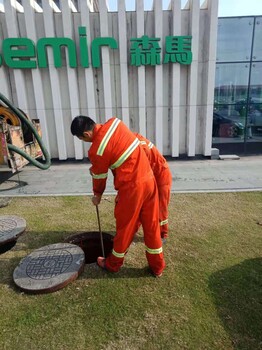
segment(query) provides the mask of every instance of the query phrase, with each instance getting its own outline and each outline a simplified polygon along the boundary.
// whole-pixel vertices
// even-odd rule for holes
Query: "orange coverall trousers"
[[[162,171],[161,176],[157,177],[156,178],[157,185],[158,189],[159,205],[159,213],[160,229],[161,237],[165,239],[168,235],[168,207],[170,200],[170,191],[172,183],[172,175],[169,168],[166,168],[166,169]]]
[[[162,245],[158,217],[159,219],[159,204],[157,200],[157,186],[153,176],[138,183],[125,185],[120,187],[118,193],[115,209],[116,227],[117,234],[114,238],[114,252],[126,253],[132,241],[137,230],[138,223],[141,222],[144,233],[144,240],[146,247],[146,256],[150,269],[156,274],[161,274],[165,267],[162,249]],[[117,272],[123,264],[124,260],[124,256],[118,257],[112,252],[106,259],[106,268],[110,271]],[[152,217],[155,218],[152,222]]]
[[[139,140],[146,154],[155,177],[158,189],[159,205],[159,213],[160,231],[162,239],[168,237],[168,207],[170,199],[170,194],[172,183],[172,175],[170,170],[168,164],[163,156],[153,144],[145,137],[138,133],[133,133]]]

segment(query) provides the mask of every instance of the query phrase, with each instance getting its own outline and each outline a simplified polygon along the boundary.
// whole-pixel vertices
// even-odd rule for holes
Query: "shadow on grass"
[[[4,255],[6,254],[2,254],[0,257],[0,284],[5,285],[9,288],[16,292],[20,292],[18,288],[16,286],[13,280],[13,272],[16,267],[19,263],[21,259],[19,257],[9,258]]]
[[[212,292],[218,314],[222,321],[226,330],[230,336],[235,349],[262,349],[262,258],[246,260],[239,264],[212,274],[209,281],[209,286]]]
[[[95,263],[91,264],[86,264],[85,266],[84,273],[79,277],[82,279],[90,278],[95,280],[96,279],[103,279],[107,278],[112,279],[133,279],[142,278],[149,277],[147,278],[157,279],[152,274],[148,266],[141,268],[126,267],[125,265],[122,266],[119,272],[115,273],[110,272],[102,269]]]

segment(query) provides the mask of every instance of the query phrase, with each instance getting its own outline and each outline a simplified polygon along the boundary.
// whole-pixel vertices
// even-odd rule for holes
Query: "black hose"
[[[26,159],[31,163],[37,167],[43,170],[45,170],[49,168],[51,164],[51,161],[50,156],[47,150],[44,145],[42,140],[34,126],[32,122],[23,115],[21,111],[12,105],[10,101],[3,95],[0,92],[0,100],[4,102],[14,113],[17,117],[25,123],[32,131],[42,151],[43,155],[45,159],[45,163],[41,163],[35,159],[29,156],[29,155],[19,148],[13,145],[8,143],[7,145],[9,151],[15,152],[19,154]]]

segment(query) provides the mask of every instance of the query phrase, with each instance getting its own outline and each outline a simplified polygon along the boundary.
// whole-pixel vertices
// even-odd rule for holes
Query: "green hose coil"
[[[16,115],[19,119],[23,121],[32,131],[43,153],[43,155],[45,159],[45,163],[41,163],[35,159],[31,157],[26,153],[22,150],[15,146],[11,144],[7,144],[9,152],[10,151],[15,152],[19,154],[26,159],[31,163],[37,167],[43,170],[45,170],[49,168],[51,164],[51,159],[49,154],[45,146],[44,145],[42,140],[34,126],[31,121],[26,118],[21,112],[21,111],[12,105],[10,101],[3,95],[0,92],[0,100],[4,102]]]

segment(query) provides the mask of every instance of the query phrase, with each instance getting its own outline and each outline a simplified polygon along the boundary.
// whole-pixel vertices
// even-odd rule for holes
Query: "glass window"
[[[244,138],[245,118],[246,120],[245,113],[241,114],[241,110],[240,110],[238,105],[232,105],[220,105],[214,108],[213,117],[213,143],[238,142],[243,142]]]
[[[257,63],[253,63],[251,67],[251,72],[250,91],[250,102],[253,103],[262,103],[262,62],[255,62]]]
[[[248,142],[253,142],[262,141],[262,104],[250,103],[248,108],[247,129],[247,138]]]
[[[252,41],[253,29],[254,18],[250,17],[246,17],[242,18],[220,18],[218,21],[218,27],[217,50],[217,62],[226,62],[249,61],[251,58],[251,45]]]
[[[253,56],[253,60],[262,60],[262,44],[261,46],[262,40],[262,17],[257,17],[255,20],[255,32],[254,37]]]
[[[218,104],[228,104],[237,103],[247,98],[248,82],[249,72],[249,68],[250,64],[242,63],[233,64],[232,62],[228,64],[217,64],[216,67],[215,90],[215,95],[214,100],[215,106]]]

